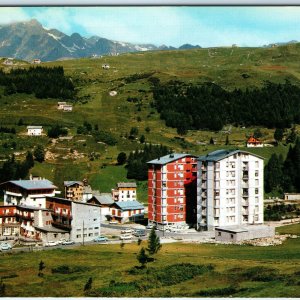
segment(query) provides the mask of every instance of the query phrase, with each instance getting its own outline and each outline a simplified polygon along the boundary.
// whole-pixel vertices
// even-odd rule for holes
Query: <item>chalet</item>
[[[111,218],[112,220],[116,220],[120,223],[124,223],[129,221],[133,221],[133,222],[144,218],[144,206],[136,200],[131,200],[133,201],[118,201],[111,205]]]
[[[90,199],[87,202],[87,203],[99,205],[101,208],[101,221],[107,220],[107,219],[111,217],[110,207],[114,202],[114,201],[111,194],[109,193],[100,193],[102,194],[95,195]]]
[[[57,109],[62,110],[63,110],[64,106],[67,105],[67,102],[58,102],[57,107]]]
[[[300,194],[298,193],[284,193],[284,201],[300,201]]]
[[[263,147],[263,143],[258,139],[253,137],[252,135],[247,141],[247,147]]]
[[[35,59],[31,62],[34,64],[40,64],[41,62],[41,60],[39,59]]]
[[[43,127],[41,126],[27,126],[27,135],[30,136],[41,136],[43,131]]]
[[[56,191],[57,187],[53,185],[53,183],[48,180],[42,179],[44,180],[14,180],[5,182],[0,184],[0,188],[4,194],[4,206],[15,205],[24,205],[42,208],[45,208],[46,200],[46,196],[54,196],[61,192]]]
[[[137,194],[136,189],[137,191],[137,186],[135,182],[119,182],[121,183],[117,183],[117,187],[114,189],[112,189],[112,196],[115,202],[116,201],[130,201],[137,200]]]
[[[87,182],[88,181],[85,180],[81,181],[64,181],[64,184],[65,198],[71,200],[78,201],[87,202],[87,200],[91,199],[93,195],[93,193],[100,193],[97,191],[93,191],[90,185],[89,186]]]

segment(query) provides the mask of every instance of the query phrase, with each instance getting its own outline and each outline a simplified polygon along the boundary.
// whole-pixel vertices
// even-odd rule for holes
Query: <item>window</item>
[[[93,236],[93,233],[89,233],[89,237]]]
[[[232,234],[230,236],[232,240],[234,237],[234,235]]]
[[[94,227],[94,229],[99,229],[99,227]]]
[[[97,221],[97,217],[96,219],[93,219],[93,221]]]
[[[259,175],[259,171],[257,169],[255,172],[255,177],[258,177]]]
[[[259,194],[259,189],[257,188],[255,188],[255,194]]]
[[[81,238],[81,234],[79,234],[75,236],[77,237],[75,238]]]
[[[218,236],[221,236],[221,232],[218,232]]]

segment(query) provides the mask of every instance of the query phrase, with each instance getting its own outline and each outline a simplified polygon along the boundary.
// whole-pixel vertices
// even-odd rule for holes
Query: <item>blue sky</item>
[[[265,44],[295,40],[300,40],[300,7],[172,7],[167,7],[10,7],[0,7],[0,24],[7,24],[12,22],[25,21],[35,17],[46,28],[55,28],[67,34],[77,32],[86,37],[96,35],[115,40],[136,43],[152,43],[156,45],[166,44],[178,47],[184,43],[197,44],[203,47],[218,46],[227,46],[235,43],[241,46],[260,46]]]

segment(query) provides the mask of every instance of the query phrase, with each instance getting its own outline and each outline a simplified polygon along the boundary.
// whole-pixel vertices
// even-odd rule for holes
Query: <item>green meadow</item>
[[[147,264],[146,268],[140,269],[136,257],[142,246],[146,246],[145,240],[140,246],[136,243],[126,244],[122,249],[119,244],[111,245],[93,245],[77,246],[72,249],[57,249],[27,253],[9,254],[1,254],[0,276],[5,285],[6,297],[78,297],[89,296],[112,297],[272,297],[299,297],[300,271],[300,237],[296,239],[289,239],[279,246],[260,247],[235,245],[193,244],[179,242],[168,244],[163,244],[162,249],[154,256],[155,260]],[[300,234],[300,224],[281,227],[276,230],[281,233]],[[84,294],[84,287],[89,278],[92,278],[92,289]],[[42,277],[38,276],[38,269],[40,261],[44,261],[45,267]]]
[[[247,138],[256,128],[245,128],[227,125],[219,132],[190,130],[185,136],[178,136],[175,129],[166,126],[152,104],[153,99],[150,84],[147,77],[152,76],[159,78],[163,82],[175,80],[196,84],[211,81],[229,90],[236,88],[248,88],[262,86],[265,81],[283,82],[287,79],[297,85],[300,81],[300,68],[297,62],[300,57],[300,43],[272,48],[218,48],[170,51],[160,51],[124,54],[117,56],[106,56],[95,59],[91,58],[42,63],[43,66],[64,66],[65,74],[71,78],[76,87],[78,97],[77,101],[70,99],[73,104],[73,112],[64,112],[57,109],[57,103],[61,99],[37,99],[34,95],[22,94],[4,95],[4,89],[0,86],[0,126],[15,127],[17,134],[0,133],[0,160],[5,160],[7,156],[14,153],[17,159],[23,159],[27,151],[39,144],[43,145],[48,154],[46,161],[41,164],[36,163],[30,173],[54,180],[55,184],[61,188],[64,180],[81,180],[86,177],[94,188],[107,193],[117,182],[126,180],[126,169],[116,165],[117,155],[122,151],[128,153],[144,146],[138,140],[143,134],[147,143],[162,144],[177,152],[185,152],[200,155],[221,148],[239,148],[244,149]],[[26,125],[43,125],[45,132],[56,123],[68,129],[69,140],[52,140],[46,137],[26,137]],[[96,142],[92,136],[76,134],[77,128],[85,121],[110,133],[117,139],[117,145],[111,146]],[[260,149],[246,149],[252,152],[265,157],[267,162],[272,153],[287,155],[288,147],[283,144],[277,147],[267,147]],[[264,143],[273,143],[274,129],[260,128]],[[138,197],[143,203],[147,201],[144,183],[139,184]],[[126,138],[133,126],[138,128],[137,139],[131,140]],[[141,79],[131,80],[136,74],[145,76]],[[127,98],[137,98],[139,103],[129,102]],[[103,63],[111,65],[109,70],[102,69]],[[229,146],[224,146],[229,129]],[[117,91],[117,96],[110,96],[109,91]],[[209,145],[210,137],[214,139],[215,145]],[[9,67],[0,66],[8,71]]]

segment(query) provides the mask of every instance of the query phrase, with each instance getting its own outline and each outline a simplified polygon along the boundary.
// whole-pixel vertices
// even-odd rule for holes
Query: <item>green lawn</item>
[[[155,261],[147,264],[147,269],[143,270],[134,269],[138,264],[136,256],[142,246],[146,246],[144,241],[140,247],[136,244],[126,244],[122,250],[119,245],[98,245],[82,246],[71,249],[59,249],[32,253],[6,254],[1,255],[0,275],[6,287],[6,296],[15,297],[84,297],[83,288],[88,279],[92,278],[92,291],[96,296],[107,295],[113,297],[197,297],[205,295],[213,295],[217,297],[299,297],[300,247],[300,238],[287,240],[282,246],[258,247],[248,246],[180,243],[164,244],[161,250],[155,257]],[[185,273],[179,270],[184,269],[185,264],[191,264],[195,267],[212,265],[212,270],[199,274]],[[300,233],[300,224],[282,227],[278,229],[281,233],[295,232]],[[68,274],[52,273],[52,269],[62,265],[67,265],[72,272]],[[37,276],[38,270],[38,265],[41,260],[45,263],[44,277]],[[171,274],[166,271],[172,269]]]

